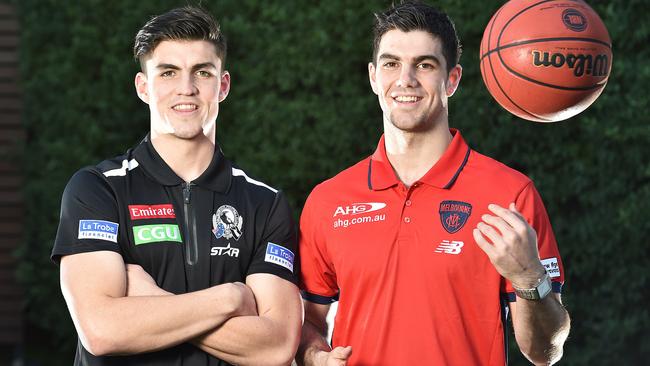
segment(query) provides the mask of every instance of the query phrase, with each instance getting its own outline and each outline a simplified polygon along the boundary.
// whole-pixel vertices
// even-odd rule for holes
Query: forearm
[[[557,362],[562,356],[564,343],[569,333],[570,321],[568,313],[555,295],[551,294],[540,301],[533,301],[517,298],[516,305],[516,315],[513,319],[516,340],[523,354],[532,362],[537,365],[548,365]]]
[[[301,366],[311,366],[320,364],[317,359],[326,355],[321,352],[327,352],[331,351],[331,348],[324,336],[313,324],[306,320],[303,325],[301,339],[296,358],[297,363]]]
[[[282,319],[263,316],[246,316],[234,317],[225,322],[222,326],[202,336],[195,338],[192,342],[203,350],[231,364],[246,365],[287,365],[291,363],[298,344],[300,331],[300,317],[289,314]]]
[[[99,355],[132,354],[164,349],[186,341],[211,329],[225,322],[232,315],[232,305],[225,299],[219,298],[219,291],[210,289],[187,294],[159,296],[108,297],[86,304],[83,313],[87,315],[83,319],[75,320],[83,344],[92,354]]]

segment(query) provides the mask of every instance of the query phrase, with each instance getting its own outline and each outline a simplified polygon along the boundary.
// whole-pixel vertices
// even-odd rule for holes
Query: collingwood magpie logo
[[[227,205],[222,205],[213,215],[212,219],[213,227],[213,233],[217,239],[222,238],[229,239],[233,238],[237,240],[241,237],[242,233],[243,219],[234,207]]]

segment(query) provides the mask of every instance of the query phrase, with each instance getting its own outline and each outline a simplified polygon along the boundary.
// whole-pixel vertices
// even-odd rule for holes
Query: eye
[[[418,68],[424,70],[431,70],[435,69],[435,66],[433,64],[429,63],[421,63],[417,65]]]
[[[160,76],[164,78],[171,78],[171,77],[175,76],[175,72],[172,70],[168,70],[161,73]]]
[[[202,78],[208,78],[212,76],[213,76],[212,73],[209,72],[204,70],[200,70],[196,72],[196,75]]]
[[[388,61],[384,63],[383,63],[382,67],[386,69],[393,69],[397,67],[398,65],[398,63],[394,61]]]

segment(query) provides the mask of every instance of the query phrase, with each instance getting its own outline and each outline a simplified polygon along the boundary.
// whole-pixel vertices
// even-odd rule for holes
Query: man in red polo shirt
[[[469,148],[459,131],[448,128],[448,98],[453,95],[461,79],[460,46],[452,21],[443,13],[421,3],[405,2],[376,15],[374,53],[369,68],[370,83],[382,109],[384,133],[374,154],[316,187],[306,202],[301,219],[300,242],[303,293],[306,311],[298,362],[307,365],[502,365],[507,364],[507,318],[510,311],[517,342],[522,353],[535,364],[550,364],[559,360],[569,329],[569,317],[559,298],[564,276],[561,258],[542,200],[529,178]],[[326,329],[325,317],[332,302],[339,301],[331,349],[324,337]]]

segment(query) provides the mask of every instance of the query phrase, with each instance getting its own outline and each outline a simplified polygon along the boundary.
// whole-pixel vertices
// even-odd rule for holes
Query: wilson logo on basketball
[[[565,55],[561,53],[552,53],[532,50],[533,60],[533,65],[539,67],[551,67],[560,68],[565,66],[573,70],[574,76],[579,77],[585,75],[591,75],[597,77],[604,76],[608,76],[609,64],[609,60],[607,54],[599,54],[594,56],[581,54],[576,55],[571,53]]]
[[[567,9],[563,11],[562,16],[563,23],[571,30],[578,32],[581,32],[585,30],[587,26],[587,19],[582,13],[575,9]]]

